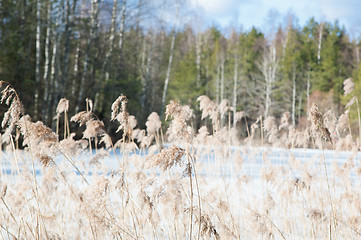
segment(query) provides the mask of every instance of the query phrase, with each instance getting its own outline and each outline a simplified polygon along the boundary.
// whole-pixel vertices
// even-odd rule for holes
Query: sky
[[[200,14],[204,20],[206,25],[215,24],[223,28],[230,26],[236,27],[242,25],[244,30],[249,30],[253,25],[264,32],[269,24],[269,16],[277,16],[272,20],[278,23],[284,23],[287,16],[291,13],[298,18],[298,25],[303,26],[313,15],[317,21],[326,21],[333,22],[338,19],[340,26],[345,26],[347,31],[352,32],[361,32],[361,0],[189,0],[192,8],[196,9],[200,9]]]

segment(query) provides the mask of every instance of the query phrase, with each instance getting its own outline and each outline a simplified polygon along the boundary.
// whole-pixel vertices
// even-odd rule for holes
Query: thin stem
[[[12,146],[14,154],[14,156],[16,164],[18,174],[20,177],[20,171],[18,162],[18,158],[16,152],[13,139],[12,135],[10,133],[10,139]]]
[[[9,211],[10,215],[16,224],[17,226],[18,224],[18,223],[16,219],[15,218],[15,217],[10,209],[3,198],[2,196],[1,199],[7,210]]]
[[[199,187],[197,173],[195,166],[195,162],[193,157],[188,153],[188,155],[191,159],[192,160],[191,162],[192,166],[195,176],[195,180],[196,186],[198,197],[199,213],[199,219],[201,218],[202,214],[201,201],[201,197]],[[200,239],[201,226],[201,222],[199,220],[199,225],[198,240]]]
[[[67,114],[67,111],[65,111],[65,118],[67,129],[67,136],[70,136],[70,131],[69,122]]]
[[[192,239],[192,235],[193,219],[193,192],[192,179],[191,172],[192,170],[190,169],[189,177],[190,183],[190,199],[191,203],[190,206],[190,233],[189,238],[190,240]],[[188,158],[188,162],[190,165],[190,162]]]
[[[320,142],[322,143],[322,157],[325,171],[327,184],[328,190],[329,199],[332,213],[334,222],[334,227],[336,227],[336,222],[335,213],[332,201],[331,194],[330,186],[328,176],[327,167],[326,163],[324,150],[323,143],[324,142]],[[331,226],[331,218],[330,220],[330,240],[331,238],[332,229]]]
[[[56,131],[56,135],[59,136],[59,117],[60,117],[58,113],[57,118]]]
[[[88,138],[89,148],[89,153],[91,159],[92,157],[92,149],[91,140],[92,139]]]
[[[83,179],[88,185],[90,185],[88,181],[86,180],[84,176],[81,172],[77,167],[73,161],[63,152],[56,146],[55,146],[60,153],[66,158],[64,159],[67,159],[70,164],[74,167]]]
[[[66,117],[66,110],[64,113],[64,139],[66,139],[67,130]]]

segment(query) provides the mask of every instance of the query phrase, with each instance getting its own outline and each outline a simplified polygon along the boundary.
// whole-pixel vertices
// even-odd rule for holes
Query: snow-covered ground
[[[355,181],[360,181],[361,179],[354,170],[361,167],[361,152],[341,152],[330,150],[302,149],[287,149],[267,147],[232,147],[228,149],[221,148],[210,151],[203,150],[200,147],[195,154],[196,158],[196,162],[202,166],[199,173],[204,177],[218,177],[233,180],[245,175],[253,179],[261,178],[262,168],[270,165],[276,167],[282,167],[292,170],[292,163],[314,165],[315,169],[320,168],[321,172],[325,173],[324,166],[326,162],[327,171],[331,172],[332,166],[350,163],[355,164],[350,173],[350,177]],[[106,154],[105,151],[93,150],[92,154],[87,151],[78,156],[72,157],[67,156],[76,165],[83,175],[90,177],[95,174],[109,174],[118,170],[122,165],[123,154],[118,148],[115,155],[114,151],[108,150]],[[2,152],[1,157],[1,174],[11,176],[16,176],[19,171],[27,170],[33,172],[32,164],[34,163],[34,169],[37,176],[41,176],[43,171],[43,165],[36,160],[32,161],[29,153],[21,151],[14,152]],[[137,150],[126,154],[127,158],[140,157],[149,161],[147,152]],[[109,170],[100,172],[90,163],[93,158],[97,158],[98,154],[104,157],[96,161],[101,164],[104,170]],[[58,165],[67,164],[71,164],[64,155],[59,155],[55,160]],[[297,171],[291,171],[295,178],[299,177]],[[79,174],[77,170],[73,168],[74,172]],[[130,168],[134,167],[130,162]],[[217,170],[213,171],[214,166]]]
[[[227,236],[227,227],[231,228],[231,232],[247,239],[269,239],[270,234],[281,240],[281,234],[286,239],[323,239],[327,234],[333,214],[337,215],[336,236],[351,239],[359,235],[356,220],[360,215],[356,210],[361,180],[356,171],[360,168],[361,153],[349,152],[324,151],[309,149],[287,149],[263,147],[198,147],[192,152],[196,163],[192,179],[193,183],[194,201],[190,203],[190,189],[189,178],[182,176],[188,159],[183,157],[183,165],[173,167],[165,172],[157,167],[147,167],[154,156],[146,151],[135,151],[124,155],[121,151],[100,150],[86,151],[78,156],[70,156],[58,155],[54,163],[45,168],[36,160],[32,161],[31,154],[23,151],[11,152],[2,152],[1,163],[1,183],[7,184],[9,190],[4,199],[11,211],[16,211],[15,219],[22,218],[30,223],[32,215],[16,204],[19,194],[25,195],[29,205],[48,212],[47,216],[53,215],[59,222],[64,221],[58,230],[66,237],[73,237],[72,233],[78,229],[76,223],[89,221],[85,216],[78,214],[83,210],[94,211],[97,217],[106,216],[110,213],[102,213],[98,203],[105,204],[115,220],[109,221],[126,227],[128,232],[132,232],[133,224],[127,224],[134,213],[140,218],[148,219],[151,212],[154,220],[158,219],[156,230],[145,219],[142,226],[145,239],[154,239],[153,232],[157,234],[159,239],[171,239],[168,234],[176,233],[173,223],[179,227],[178,232],[183,237],[187,236],[188,230],[189,206],[198,207],[198,198],[202,203],[202,213],[210,219],[221,236]],[[41,202],[40,207],[33,201],[33,171],[41,193],[37,198]],[[85,223],[82,227],[82,239],[92,238],[91,232]],[[126,193],[123,188],[122,167],[126,169],[125,173],[127,182]],[[142,201],[143,195],[149,198],[153,210],[149,209]],[[198,233],[197,212],[194,209],[194,234]],[[103,236],[112,236],[107,227]],[[8,221],[12,219],[11,214],[2,216]],[[45,225],[51,229],[52,222],[46,220]],[[25,193],[21,192],[27,185],[30,189]],[[11,232],[16,233],[18,228],[10,227]],[[2,205],[2,210],[7,214],[8,208]],[[124,218],[123,211],[125,206],[128,215]],[[173,218],[174,211],[178,214],[178,218]],[[57,174],[51,173],[49,169],[53,168]],[[17,174],[24,171],[30,174]],[[7,234],[4,228],[0,233]],[[51,205],[51,212],[46,206]],[[130,202],[123,202],[123,198]]]

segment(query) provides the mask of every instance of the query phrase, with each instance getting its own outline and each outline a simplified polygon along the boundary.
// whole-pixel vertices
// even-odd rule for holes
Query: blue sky
[[[222,27],[232,26],[237,27],[242,25],[244,30],[249,30],[253,25],[264,31],[271,24],[265,24],[271,10],[276,17],[276,23],[284,23],[287,15],[290,11],[297,17],[299,25],[303,26],[310,17],[314,16],[317,21],[327,21],[334,22],[337,18],[341,26],[344,25],[348,32],[360,32],[361,20],[361,0],[189,0],[192,8],[196,9],[201,9],[200,15],[205,19],[205,24],[216,24]]]

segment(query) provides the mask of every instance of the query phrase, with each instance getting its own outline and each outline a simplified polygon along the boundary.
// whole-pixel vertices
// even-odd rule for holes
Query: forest
[[[0,4],[0,79],[11,83],[18,92],[26,110],[34,120],[40,120],[54,129],[56,110],[59,100],[64,97],[70,101],[70,114],[86,109],[85,98],[91,99],[94,103],[93,110],[100,118],[108,122],[113,101],[122,93],[128,97],[128,111],[138,119],[139,126],[144,126],[147,116],[155,111],[164,119],[165,106],[173,99],[194,108],[193,121],[197,127],[201,122],[201,115],[197,101],[198,96],[207,95],[218,105],[223,99],[227,99],[234,112],[243,111],[250,124],[260,116],[279,118],[285,112],[289,112],[292,125],[301,127],[307,124],[307,114],[312,102],[316,102],[321,110],[332,109],[338,117],[342,114],[348,101],[353,96],[343,97],[343,81],[351,77],[356,84],[354,96],[360,91],[360,42],[355,33],[349,32],[337,22],[317,21],[312,17],[301,27],[298,23],[296,14],[288,14],[281,23],[269,23],[269,32],[263,32],[256,28],[244,30],[241,22],[225,28],[204,23],[201,14],[186,9],[181,1],[120,0],[108,1],[94,0],[90,1],[66,0],[3,0]],[[356,122],[357,116],[351,114],[351,123]]]

